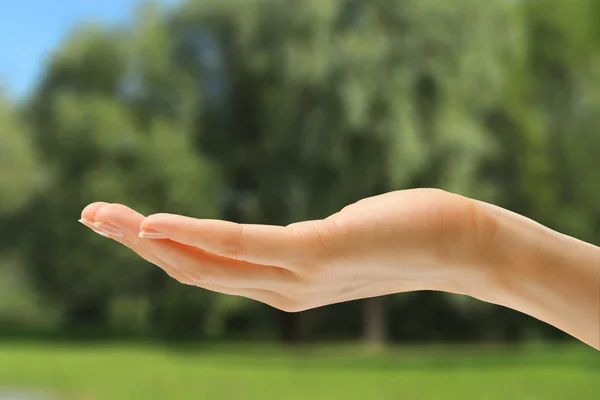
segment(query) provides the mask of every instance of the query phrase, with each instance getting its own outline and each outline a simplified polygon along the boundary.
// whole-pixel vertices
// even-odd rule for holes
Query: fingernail
[[[89,220],[85,218],[82,218],[77,221],[79,222],[90,228],[93,228],[93,221]]]
[[[118,236],[123,236],[123,234],[119,229],[112,225],[108,223],[104,222],[94,222],[93,225],[94,229],[107,235]]]
[[[84,218],[80,219],[78,221],[83,224],[87,227],[91,229],[96,233],[102,236],[106,237],[110,237],[109,235],[105,233],[100,231],[94,227],[94,225],[92,221]]]
[[[158,232],[157,231],[144,229],[138,234],[139,237],[149,239],[166,239],[168,238],[164,235]]]

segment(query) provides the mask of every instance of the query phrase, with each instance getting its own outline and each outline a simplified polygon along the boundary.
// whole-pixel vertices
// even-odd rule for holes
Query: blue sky
[[[11,94],[20,97],[26,94],[32,87],[43,68],[47,56],[61,41],[70,30],[79,23],[87,20],[105,22],[123,22],[128,20],[139,0],[0,0],[0,85],[8,89]],[[175,0],[166,0],[165,3],[173,3]]]

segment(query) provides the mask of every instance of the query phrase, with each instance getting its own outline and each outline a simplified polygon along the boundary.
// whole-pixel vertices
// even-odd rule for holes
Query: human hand
[[[83,209],[81,222],[98,232],[130,248],[143,258],[160,267],[173,278],[183,283],[227,294],[244,296],[286,311],[299,311],[339,302],[415,290],[442,290],[463,294],[465,282],[477,283],[486,279],[486,249],[494,225],[471,199],[435,189],[416,189],[393,192],[361,200],[322,220],[300,222],[285,226],[246,225],[223,221],[195,219],[178,215],[156,214],[146,218],[122,204],[94,203]]]

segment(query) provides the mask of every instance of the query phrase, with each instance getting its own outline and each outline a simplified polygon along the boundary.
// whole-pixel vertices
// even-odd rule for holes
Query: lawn
[[[51,345],[11,342],[0,342],[0,394],[3,388],[37,389],[54,395],[56,399],[82,400],[153,399],[256,399],[323,400],[340,399],[349,400],[394,399],[527,400],[583,400],[600,398],[600,353],[584,346],[532,347],[517,349],[448,348],[442,347],[410,348],[392,348],[379,355],[368,354],[355,347],[328,347],[287,350],[272,347],[240,346],[174,349],[151,346],[103,345]]]

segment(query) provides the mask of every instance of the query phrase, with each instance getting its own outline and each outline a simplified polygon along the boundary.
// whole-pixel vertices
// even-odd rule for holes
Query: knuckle
[[[485,245],[493,243],[496,239],[500,227],[498,221],[482,207],[480,203],[474,200],[466,198],[461,198],[460,202],[456,202],[447,213],[446,221],[448,226],[447,233],[474,241],[479,245]]]
[[[304,250],[303,253],[307,251],[306,255],[313,254],[318,254],[322,255],[328,248],[332,238],[337,234],[339,227],[333,219],[326,219],[324,220],[312,221],[288,226],[289,238],[300,247],[299,248]]]
[[[482,244],[489,244],[494,242],[498,235],[500,227],[499,222],[473,201],[469,205],[467,213],[468,216],[467,221],[469,228],[473,231],[476,240]]]
[[[306,250],[311,248],[310,238],[306,229],[307,223],[299,223],[287,226],[288,237],[289,241],[294,244],[297,249],[300,250],[299,253],[304,254]]]
[[[222,240],[220,244],[222,255],[228,258],[235,259],[240,259],[242,253],[244,248],[244,224],[235,224],[232,234],[227,236]]]
[[[449,252],[458,245],[461,248],[478,249],[487,249],[497,238],[499,227],[498,221],[485,211],[477,201],[457,195],[447,193],[444,195],[443,202],[434,217],[435,229],[439,235],[439,247],[440,251]]]
[[[289,234],[290,239],[298,242],[299,241],[303,241],[306,235],[306,230],[304,227],[306,226],[306,222],[302,222],[298,223],[295,223],[287,226],[288,236]]]
[[[442,236],[447,237],[452,237],[465,227],[472,217],[472,209],[467,199],[439,189],[432,189],[435,193],[435,208],[428,214],[429,218],[429,222],[435,230],[439,231]]]

